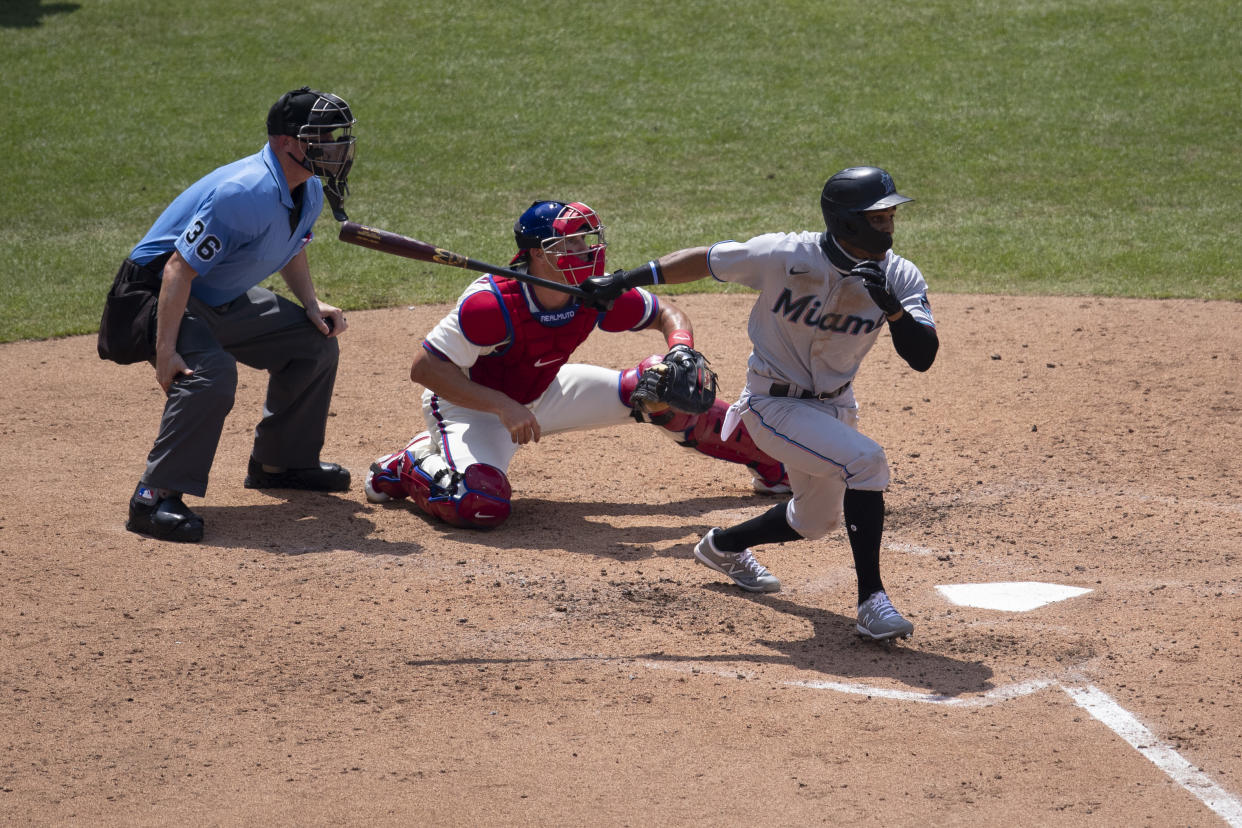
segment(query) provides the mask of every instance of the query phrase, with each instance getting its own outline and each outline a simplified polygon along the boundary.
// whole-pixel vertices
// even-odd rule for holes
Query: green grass
[[[933,291],[1242,299],[1242,236],[1234,214],[1242,199],[1242,146],[1237,137],[1242,7],[1228,0],[834,2],[735,0],[614,0],[538,3],[307,0],[288,6],[221,0],[185,5],[144,0],[8,1],[0,12],[0,64],[7,89],[10,142],[0,218],[0,341],[91,332],[115,268],[168,201],[195,178],[261,146],[266,108],[283,90],[306,83],[346,96],[360,121],[350,216],[489,261],[508,261],[513,218],[536,197],[575,198],[597,207],[610,229],[609,266],[630,266],[671,249],[774,230],[817,229],[819,187],[833,170],[860,162],[885,166],[916,203],[901,208],[896,248],[923,268]],[[335,242],[336,225],[325,211],[310,256],[321,296],[347,309],[452,300],[470,276]]]

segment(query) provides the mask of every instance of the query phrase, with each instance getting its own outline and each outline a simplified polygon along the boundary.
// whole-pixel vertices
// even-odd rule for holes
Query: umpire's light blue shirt
[[[301,213],[295,228],[290,226],[294,203],[284,174],[271,146],[266,144],[260,152],[214,170],[184,191],[164,211],[129,257],[141,265],[175,248],[198,275],[191,284],[191,295],[214,307],[233,300],[285,266],[312,238],[311,229],[323,206],[322,182],[315,176],[306,181]]]

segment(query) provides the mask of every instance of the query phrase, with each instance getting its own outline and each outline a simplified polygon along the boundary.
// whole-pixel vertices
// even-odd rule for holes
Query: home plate
[[[1001,582],[997,583],[937,585],[936,590],[952,603],[964,606],[1013,612],[1029,611],[1048,604],[1089,593],[1091,589],[1039,582]]]

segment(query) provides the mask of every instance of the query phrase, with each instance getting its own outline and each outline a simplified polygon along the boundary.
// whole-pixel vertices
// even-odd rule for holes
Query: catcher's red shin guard
[[[403,466],[412,466],[417,464],[420,458],[427,455],[431,446],[431,438],[427,432],[422,432],[417,435],[400,451],[378,458],[372,465],[364,486],[368,499],[372,502],[383,502],[387,500],[401,500],[409,495],[401,473]]]
[[[400,474],[405,489],[424,512],[452,525],[464,528],[489,529],[498,526],[506,520],[511,511],[511,486],[505,474],[498,468],[485,464],[472,464],[462,473],[454,472],[446,466],[433,477],[419,465],[411,462],[401,464]]]
[[[379,458],[373,463],[365,485],[368,490],[368,499],[374,502],[379,502],[386,498],[390,500],[400,500],[406,498],[408,494],[399,472],[400,467],[405,460],[404,452],[399,452]]]
[[[692,422],[684,430],[682,445],[693,448],[701,453],[715,458],[746,465],[762,478],[768,486],[783,482],[785,476],[784,466],[757,447],[750,436],[744,423],[739,421],[728,440],[721,440],[722,426],[729,406],[720,400],[716,400],[709,411],[691,418]],[[670,430],[677,430],[666,424]]]

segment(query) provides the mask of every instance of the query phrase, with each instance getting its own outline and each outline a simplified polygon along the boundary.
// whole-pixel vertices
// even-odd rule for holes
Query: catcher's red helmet
[[[539,248],[548,254],[549,261],[565,276],[567,283],[576,285],[593,276],[604,274],[606,241],[604,235],[605,229],[594,210],[580,202],[567,203],[547,200],[535,202],[519,217],[514,226],[515,241],[519,249],[513,263],[528,259],[530,249]]]

